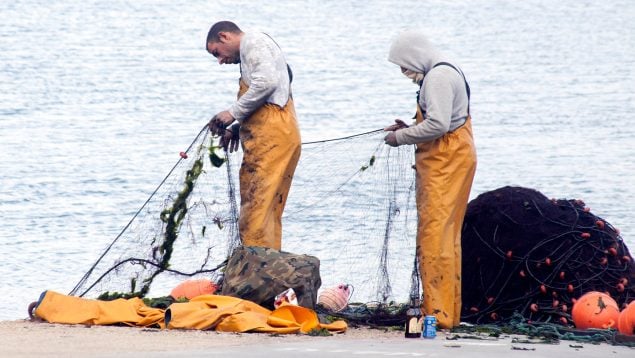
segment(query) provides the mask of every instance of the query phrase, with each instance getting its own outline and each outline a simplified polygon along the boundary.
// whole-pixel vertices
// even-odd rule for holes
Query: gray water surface
[[[237,66],[219,66],[204,50],[205,37],[212,22],[227,19],[236,21],[245,31],[266,31],[280,44],[295,72],[294,93],[303,141],[331,138],[381,128],[396,118],[411,118],[416,88],[386,58],[391,40],[399,30],[412,27],[424,29],[441,50],[453,55],[466,73],[472,89],[473,128],[480,160],[471,196],[506,185],[533,187],[549,197],[583,199],[593,212],[618,227],[633,251],[635,242],[635,150],[632,118],[635,108],[635,2],[627,0],[603,1],[548,0],[510,1],[212,1],[1,1],[0,46],[0,224],[0,319],[26,318],[26,307],[45,289],[68,292],[154,189],[212,114],[227,108],[236,95]]]

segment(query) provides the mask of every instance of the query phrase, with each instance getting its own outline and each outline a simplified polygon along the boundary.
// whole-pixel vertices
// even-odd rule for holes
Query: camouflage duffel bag
[[[317,302],[317,292],[321,284],[321,280],[319,272],[319,260],[314,256],[293,254],[263,247],[247,247],[237,247],[230,257],[227,264],[222,285],[221,294],[249,300],[269,309],[273,309],[275,296],[290,288],[295,291],[299,305],[305,307],[313,309]]]

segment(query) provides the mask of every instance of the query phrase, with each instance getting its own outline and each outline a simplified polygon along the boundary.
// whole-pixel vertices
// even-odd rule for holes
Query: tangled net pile
[[[462,238],[463,266],[471,269],[463,271],[463,306],[462,319],[469,322],[486,323],[508,320],[517,312],[531,321],[540,322],[555,322],[565,325],[571,324],[570,312],[574,299],[589,291],[600,291],[608,293],[620,305],[624,306],[635,298],[635,271],[632,257],[617,230],[606,221],[592,214],[581,200],[549,199],[535,190],[518,187],[505,187],[482,194],[469,203],[465,219]]]
[[[420,294],[418,266],[414,257],[417,215],[414,194],[414,150],[410,147],[392,148],[384,144],[382,129],[343,138],[303,143],[302,152],[283,218],[283,251],[309,254],[320,258],[322,287],[332,287],[345,282],[353,287],[352,303],[340,312],[329,312],[318,306],[318,312],[345,319],[352,323],[381,326],[400,326],[404,320],[408,296]],[[590,213],[579,200],[550,200],[532,189],[505,187],[479,196],[469,204],[463,231],[463,267],[470,267],[463,274],[463,320],[476,323],[508,323],[517,314],[531,321],[570,325],[570,311],[573,299],[590,290],[608,291],[621,305],[630,301],[635,294],[632,258],[617,231],[610,224]],[[237,176],[242,154],[229,154],[219,149],[205,126],[158,187],[80,280],[69,294],[108,300],[121,297],[165,297],[173,287],[188,278],[218,279],[227,258],[240,243],[237,224],[239,203]]]

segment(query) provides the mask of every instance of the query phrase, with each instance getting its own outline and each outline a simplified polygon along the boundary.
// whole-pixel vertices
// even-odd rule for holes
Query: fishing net
[[[574,299],[589,291],[607,292],[622,308],[635,297],[635,287],[632,283],[635,278],[632,257],[617,230],[603,219],[591,213],[582,200],[549,199],[538,191],[519,187],[504,187],[493,191],[482,194],[469,203],[465,219],[462,238],[463,266],[470,270],[463,270],[463,306],[462,319],[467,322],[486,323],[509,320],[516,312],[534,322],[556,322],[564,325],[571,324],[570,312]]]
[[[446,338],[450,340],[461,339],[496,340],[502,336],[514,334],[519,336],[511,338],[512,350],[535,350],[535,348],[527,348],[526,344],[558,344],[561,340],[576,341],[568,347],[575,348],[584,348],[580,343],[590,343],[594,344],[603,343],[625,346],[635,347],[635,341],[632,337],[618,334],[617,330],[605,329],[594,329],[580,330],[555,322],[538,322],[529,320],[518,313],[514,313],[509,319],[494,323],[475,325],[463,324],[452,329],[450,335]],[[515,344],[523,344],[524,346],[515,346]]]
[[[416,228],[414,189],[413,151],[411,147],[391,148],[383,143],[383,130],[378,130],[344,138],[303,143],[301,158],[296,171],[283,218],[283,251],[319,257],[322,287],[336,286],[341,283],[351,285],[353,290],[351,301],[389,303],[395,301],[405,301],[411,289],[410,274],[414,260],[414,239]],[[204,127],[155,191],[72,290],[72,295],[110,299],[121,297],[155,297],[167,295],[174,286],[188,278],[208,278],[219,281],[227,258],[240,242],[237,224],[239,209],[238,171],[241,160],[241,153],[226,153],[217,147],[217,142]]]
[[[414,149],[409,146],[392,148],[384,144],[382,129],[348,137],[304,143],[283,217],[283,251],[319,257],[322,287],[327,288],[345,284],[352,286],[351,302],[345,309],[334,312],[318,305],[317,310],[321,315],[346,319],[349,323],[376,326],[400,326],[404,323],[408,297],[421,294],[418,266],[414,255],[417,217],[415,200]],[[570,326],[572,300],[590,290],[607,291],[620,304],[628,303],[635,295],[632,258],[617,230],[604,220],[590,213],[580,200],[549,200],[536,190],[506,187],[482,194],[468,205],[463,232],[463,275],[463,305],[462,320],[478,324],[507,323],[517,314],[530,321]],[[226,259],[240,243],[237,224],[240,200],[237,185],[241,153],[226,153],[217,147],[217,142],[204,127],[157,188],[71,291],[72,295],[110,299],[121,297],[160,297],[168,295],[171,289],[187,278],[205,278],[220,282]]]

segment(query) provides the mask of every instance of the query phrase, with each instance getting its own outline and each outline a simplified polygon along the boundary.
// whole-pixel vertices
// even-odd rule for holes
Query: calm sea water
[[[0,197],[0,308],[0,320],[26,318],[26,307],[45,289],[68,292],[154,189],[211,115],[228,107],[236,93],[237,66],[218,66],[204,50],[204,39],[211,23],[225,19],[235,20],[244,30],[266,31],[282,46],[295,72],[294,95],[304,141],[330,138],[380,128],[397,118],[409,118],[413,112],[415,87],[386,59],[390,41],[399,30],[414,27],[424,29],[441,49],[454,55],[468,76],[472,89],[472,107],[479,160],[472,196],[506,185],[534,187],[549,197],[582,199],[596,213],[620,229],[626,242],[635,250],[635,130],[632,123],[635,107],[635,3],[629,0],[607,2],[566,0],[492,1],[279,1],[268,3],[245,1],[69,1],[53,2],[36,0],[0,2]]]

